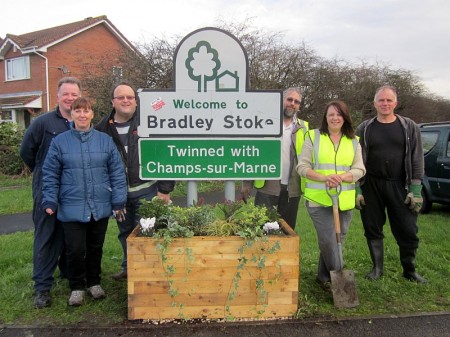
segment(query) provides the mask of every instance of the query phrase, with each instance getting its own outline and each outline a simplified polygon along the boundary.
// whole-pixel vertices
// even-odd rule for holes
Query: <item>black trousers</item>
[[[101,264],[103,249],[103,245],[108,224],[108,218],[104,218],[96,221],[92,217],[89,223],[75,222],[63,222],[64,235],[66,248],[67,272],[71,290],[83,290],[87,287],[100,284]]]
[[[300,197],[289,197],[287,189],[285,187],[280,190],[280,195],[278,196],[271,195],[257,191],[255,197],[255,205],[264,205],[268,208],[276,207],[277,211],[290,227],[293,229],[295,228],[297,219],[298,208]]]
[[[390,224],[391,230],[400,248],[411,249],[417,249],[419,242],[418,236],[417,215],[410,210],[408,206],[404,204],[407,192],[405,189],[403,181],[390,181],[385,179],[367,175],[364,183],[361,188],[366,204],[360,212],[365,232],[365,235],[368,240],[381,240],[384,238],[383,227],[386,222],[386,212]]]

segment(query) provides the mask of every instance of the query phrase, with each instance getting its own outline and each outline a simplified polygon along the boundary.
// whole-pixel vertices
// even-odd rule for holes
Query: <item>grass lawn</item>
[[[31,187],[32,180],[31,176],[19,177],[13,177],[2,175],[0,175],[0,215],[32,212],[33,203]],[[197,187],[199,194],[206,191],[223,190],[223,181],[197,181]],[[172,197],[185,196],[187,193],[187,183],[183,181],[181,182],[177,182],[175,190],[171,193]]]
[[[31,212],[33,202],[31,188],[31,176],[19,177],[15,177],[0,175],[0,215],[22,213]]]
[[[354,216],[344,250],[346,268],[355,272],[360,305],[353,309],[335,309],[332,295],[323,291],[315,282],[318,255],[317,240],[314,228],[302,202],[297,229],[300,237],[300,285],[298,318],[327,317],[370,316],[384,314],[397,314],[446,311],[450,310],[450,247],[447,242],[450,237],[450,227],[449,223],[450,207],[435,205],[431,214],[419,216],[419,236],[421,240],[417,258],[417,271],[430,281],[425,286],[402,279],[398,248],[387,225],[385,228],[385,276],[379,281],[368,281],[364,277],[371,267],[370,259],[358,210],[354,212]],[[110,275],[120,270],[121,251],[117,236],[117,227],[114,221],[110,221],[104,246],[102,284],[107,293],[107,298],[101,301],[94,301],[89,298],[84,306],[73,308],[67,305],[69,290],[67,281],[56,278],[55,286],[52,292],[53,302],[51,307],[39,310],[34,309],[32,302],[33,295],[32,268],[32,245],[33,235],[31,231],[0,236],[0,324],[41,325],[67,325],[76,324],[108,326],[127,322],[127,283],[111,281]],[[17,200],[21,197],[11,197]]]

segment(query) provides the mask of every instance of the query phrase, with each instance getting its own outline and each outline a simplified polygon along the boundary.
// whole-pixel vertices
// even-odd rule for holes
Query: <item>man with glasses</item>
[[[283,120],[282,151],[282,169],[281,180],[268,180],[244,181],[242,187],[241,193],[244,200],[249,197],[253,185],[256,189],[255,202],[256,205],[264,205],[268,208],[276,207],[277,211],[290,227],[295,228],[297,219],[298,206],[302,190],[300,184],[300,177],[297,172],[296,168],[303,144],[305,134],[309,127],[307,122],[296,117],[299,111],[302,96],[299,88],[290,87],[283,92]]]
[[[113,139],[121,155],[126,168],[128,184],[128,188],[126,210],[124,217],[117,220],[119,231],[118,238],[122,246],[123,251],[122,270],[111,277],[115,280],[122,280],[127,279],[127,251],[126,240],[139,221],[138,211],[140,204],[139,200],[144,199],[151,200],[155,195],[169,203],[170,201],[170,192],[174,190],[175,181],[157,181],[141,180],[139,176],[140,165],[139,164],[139,156],[137,128],[139,123],[138,113],[136,113],[138,105],[136,92],[132,86],[125,82],[121,82],[112,89],[112,101],[113,109],[109,116],[105,116],[95,128],[110,135]]]

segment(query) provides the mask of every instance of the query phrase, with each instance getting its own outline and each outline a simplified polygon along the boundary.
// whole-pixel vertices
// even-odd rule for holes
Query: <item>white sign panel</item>
[[[255,136],[280,136],[280,118],[279,114],[280,98],[279,93],[263,93],[249,92],[244,94],[234,93],[228,93],[224,95],[217,94],[213,96],[195,93],[149,92],[140,92],[141,121],[138,132],[141,137],[150,137],[160,135],[240,136],[244,135]]]

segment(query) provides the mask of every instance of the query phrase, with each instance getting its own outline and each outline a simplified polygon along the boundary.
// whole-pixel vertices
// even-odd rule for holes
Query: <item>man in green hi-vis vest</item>
[[[252,185],[256,188],[255,205],[264,205],[269,208],[275,207],[283,219],[294,229],[296,225],[298,206],[302,190],[300,184],[300,177],[297,172],[296,168],[303,144],[305,134],[309,127],[307,122],[298,118],[297,117],[301,103],[302,95],[299,88],[290,87],[283,92],[283,111],[284,115],[283,122],[281,178],[280,180],[267,180],[243,181],[241,193],[244,200],[248,198],[252,189]]]

